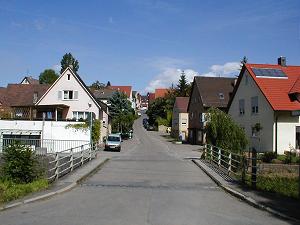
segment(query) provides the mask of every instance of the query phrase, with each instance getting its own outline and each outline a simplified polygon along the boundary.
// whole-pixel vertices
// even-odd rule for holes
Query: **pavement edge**
[[[192,159],[192,162],[196,165],[205,173],[219,186],[228,193],[235,197],[236,197],[254,207],[257,208],[264,210],[276,216],[286,220],[295,221],[300,223],[300,220],[297,219],[286,215],[265,205],[257,202],[257,201],[252,198],[241,193],[231,188],[224,185],[219,181],[208,171],[199,163],[196,160]]]
[[[55,191],[45,194],[22,201],[16,202],[12,204],[5,205],[1,207],[0,208],[0,212],[26,204],[31,203],[42,200],[50,198],[56,195],[61,194],[68,191],[72,190],[74,188],[84,180],[88,177],[96,172],[102,168],[110,159],[111,158],[106,158],[106,159],[90,171],[89,171],[74,182],[73,182],[69,185],[56,191]]]

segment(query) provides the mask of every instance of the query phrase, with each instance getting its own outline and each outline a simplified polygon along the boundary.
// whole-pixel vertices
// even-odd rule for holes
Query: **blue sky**
[[[277,57],[282,55],[287,57],[287,63],[291,65],[300,65],[300,0],[222,1],[178,0],[138,0],[50,1],[18,1],[10,0],[4,1],[0,0],[0,62],[1,72],[0,86],[5,86],[9,83],[17,83],[28,73],[36,78],[45,68],[57,68],[63,55],[67,52],[71,52],[80,63],[79,73],[84,81],[89,84],[96,80],[106,83],[109,79],[113,85],[133,85],[136,90],[140,91],[151,90],[156,87],[167,86],[178,79],[181,69],[185,70],[189,79],[196,75],[227,76],[238,74],[238,62],[245,54],[251,63],[276,63]]]

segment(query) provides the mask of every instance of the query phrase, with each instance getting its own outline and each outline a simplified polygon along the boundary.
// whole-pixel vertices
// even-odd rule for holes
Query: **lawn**
[[[17,184],[11,181],[0,180],[0,205],[5,203],[25,196],[31,193],[46,189],[48,186],[48,181],[45,179],[41,179],[25,184]]]

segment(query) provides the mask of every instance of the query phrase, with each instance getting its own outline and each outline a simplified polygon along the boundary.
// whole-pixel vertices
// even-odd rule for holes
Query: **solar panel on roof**
[[[255,73],[256,77],[264,77],[281,78],[285,78],[287,77],[285,73],[280,69],[274,69],[258,68],[252,68],[252,71]]]

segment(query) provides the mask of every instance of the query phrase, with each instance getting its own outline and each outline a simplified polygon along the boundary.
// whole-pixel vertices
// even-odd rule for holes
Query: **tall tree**
[[[189,96],[189,85],[184,71],[182,71],[178,84],[176,89],[177,95],[177,96],[181,97],[185,97]]]
[[[79,68],[79,64],[78,60],[77,60],[73,57],[71,53],[66,53],[63,57],[61,61],[61,69],[60,73],[62,73],[68,66],[72,66],[73,67],[73,71],[76,72],[77,72]]]
[[[106,86],[108,87],[112,86],[111,85],[110,81],[108,81]]]
[[[42,84],[50,84],[54,83],[59,76],[56,73],[53,69],[48,69],[44,70],[41,74],[40,72],[39,81]]]

